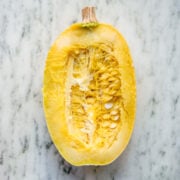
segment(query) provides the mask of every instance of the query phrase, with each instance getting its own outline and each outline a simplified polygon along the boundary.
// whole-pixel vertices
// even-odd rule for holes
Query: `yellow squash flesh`
[[[93,27],[82,27],[82,23],[78,23],[71,26],[58,37],[50,50],[46,62],[44,74],[43,97],[45,115],[49,132],[56,147],[62,156],[70,163],[77,166],[86,165],[105,165],[110,163],[120,155],[127,145],[131,136],[134,124],[135,112],[135,102],[136,98],[134,70],[129,50],[125,41],[118,31],[111,26],[106,24],[99,24]]]

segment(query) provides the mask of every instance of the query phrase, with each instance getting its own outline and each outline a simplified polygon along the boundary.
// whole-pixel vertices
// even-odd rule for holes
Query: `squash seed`
[[[111,109],[113,105],[113,103],[107,103],[103,106],[107,109]]]
[[[114,111],[110,111],[112,112],[109,114],[114,115],[118,114],[118,111],[116,110],[112,110]]]
[[[113,129],[118,125],[116,123],[112,123],[110,126],[111,129]]]
[[[113,117],[113,120],[117,121],[119,118],[119,116],[117,115]]]

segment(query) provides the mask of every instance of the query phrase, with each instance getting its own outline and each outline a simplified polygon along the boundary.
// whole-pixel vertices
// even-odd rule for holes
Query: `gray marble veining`
[[[0,179],[5,180],[78,180],[82,179],[91,180],[152,180],[156,179],[161,180],[178,180],[180,176],[180,58],[180,1],[176,0],[147,1],[141,0],[132,1],[119,0],[94,1],[64,0],[19,0],[15,1],[9,0],[1,0],[0,5]],[[50,46],[58,35],[61,32],[71,24],[81,20],[81,15],[80,10],[87,5],[93,5],[97,7],[97,16],[100,21],[111,24],[117,28],[125,37],[131,50],[132,55],[136,71],[137,89],[137,111],[135,127],[130,143],[124,153],[114,162],[110,166],[96,167],[73,167],[63,160],[53,145],[48,133],[43,113],[42,104],[42,95],[41,91],[44,65],[48,50]]]

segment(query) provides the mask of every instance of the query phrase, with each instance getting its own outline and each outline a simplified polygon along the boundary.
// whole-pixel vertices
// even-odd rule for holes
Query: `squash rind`
[[[100,24],[92,29],[84,28],[78,23],[73,25],[61,34],[57,39],[49,51],[46,63],[44,74],[43,97],[43,103],[47,125],[51,137],[56,147],[60,153],[67,161],[76,166],[87,165],[105,165],[114,161],[123,151],[127,145],[130,139],[134,125],[136,98],[136,90],[134,69],[128,46],[121,34],[111,26],[106,24]],[[116,141],[114,141],[111,147],[107,149],[98,149],[92,146],[91,148],[84,147],[84,144],[78,141],[75,136],[70,135],[69,132],[66,119],[65,94],[66,72],[67,70],[65,65],[67,56],[66,52],[68,48],[78,44],[87,47],[97,42],[108,43],[112,43],[114,48],[113,54],[119,62],[119,70],[121,74],[121,86],[123,105],[121,108],[121,120],[122,126]],[[72,148],[72,143],[76,142],[75,148]],[[61,73],[57,73],[57,69],[62,71]]]

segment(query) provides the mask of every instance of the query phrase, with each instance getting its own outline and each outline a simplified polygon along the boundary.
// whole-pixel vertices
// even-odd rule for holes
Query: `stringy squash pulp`
[[[125,41],[118,31],[111,26],[106,24],[100,24],[90,27],[83,27],[81,22],[71,26],[59,36],[49,51],[45,66],[43,94],[45,115],[49,132],[54,143],[58,150],[65,159],[72,164],[77,166],[84,165],[102,165],[109,164],[119,156],[125,148],[130,138],[134,126],[135,106],[135,84],[134,71],[128,47]]]

